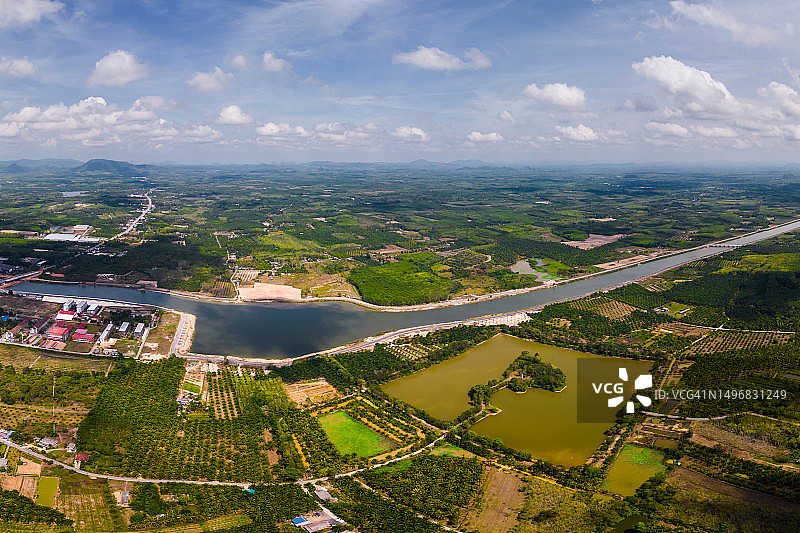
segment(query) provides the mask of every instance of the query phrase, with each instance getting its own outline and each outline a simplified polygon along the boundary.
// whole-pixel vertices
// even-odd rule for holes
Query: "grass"
[[[609,470],[602,487],[623,496],[632,496],[638,487],[648,479],[657,473],[665,471],[666,467],[663,463],[664,456],[661,452],[648,448],[631,445],[626,445],[621,452]]]
[[[54,504],[55,496],[58,491],[59,483],[59,477],[41,477],[39,480],[36,504],[46,506],[54,509]]]
[[[352,418],[346,413],[339,411],[319,417],[319,421],[324,431],[340,453],[345,454],[353,453],[362,457],[368,457],[388,451],[394,447],[393,443]]]
[[[182,385],[183,390],[197,394],[200,394],[201,391],[199,386],[189,382],[184,382]]]
[[[39,350],[35,348],[31,348],[6,344],[0,344],[0,365],[12,365],[18,370],[27,367],[51,370],[106,371],[111,361],[100,359],[65,355],[61,357],[57,357],[49,352]]]

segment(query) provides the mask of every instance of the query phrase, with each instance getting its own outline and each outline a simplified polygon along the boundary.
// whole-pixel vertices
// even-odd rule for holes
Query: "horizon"
[[[800,163],[800,57],[794,45],[800,14],[788,0],[757,7],[745,1],[574,1],[552,5],[517,2],[400,2],[396,0],[303,0],[267,3],[237,2],[195,5],[128,4],[87,0],[16,0],[0,17],[0,159],[60,157],[211,165],[325,161],[402,163],[422,159],[439,162],[478,159],[499,164],[535,164],[540,161],[586,164],[680,164],[724,161],[732,164],[773,165]]]

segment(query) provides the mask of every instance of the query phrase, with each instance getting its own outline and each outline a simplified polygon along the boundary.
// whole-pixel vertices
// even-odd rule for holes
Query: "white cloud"
[[[577,86],[569,86],[563,83],[555,83],[547,84],[540,88],[534,82],[525,88],[523,92],[524,95],[559,107],[577,109],[585,107],[586,98],[585,92]]]
[[[144,64],[140,63],[134,55],[129,52],[122,50],[117,50],[109,54],[96,62],[95,69],[89,77],[88,84],[93,85],[122,86],[139,79],[147,77],[147,68]]]
[[[9,59],[3,56],[0,60],[0,73],[14,77],[31,77],[36,73],[37,67],[26,58],[16,59]]]
[[[681,137],[685,137],[689,136],[689,131],[683,126],[673,123],[667,123],[648,122],[644,126],[647,131],[662,136]]]
[[[45,0],[0,0],[0,27],[7,27],[17,25],[24,25],[40,21],[44,17],[56,13],[61,10],[65,5],[60,2]]]
[[[419,45],[414,51],[394,54],[392,61],[395,64],[406,64],[427,70],[477,70],[491,67],[492,63],[486,54],[476,48],[472,48],[464,53],[465,61],[436,47],[427,47]]]
[[[216,66],[212,72],[196,72],[186,81],[187,85],[200,92],[204,92],[219,91],[224,89],[228,82],[234,79],[234,75],[230,73],[226,73]]]
[[[500,142],[504,140],[503,136],[496,132],[492,132],[485,134],[481,133],[477,131],[472,131],[467,137],[468,141],[473,142]]]
[[[781,28],[772,28],[754,23],[751,19],[746,22],[739,21],[732,12],[716,2],[710,5],[700,4],[691,4],[681,0],[670,1],[673,12],[701,25],[706,25],[725,30],[729,32],[735,40],[751,46],[772,42],[785,35],[792,35],[794,31],[792,26],[788,24]]]
[[[72,105],[58,104],[43,108],[28,105],[0,119],[0,129],[6,136],[17,135],[26,141],[43,143],[49,146],[62,142],[76,142],[85,146],[101,146],[109,144],[120,144],[153,146],[159,142],[205,142],[220,135],[208,126],[202,125],[179,126],[170,123],[156,114],[155,110],[170,105],[163,97],[140,97],[129,109],[122,109],[100,97],[89,97]]]
[[[663,88],[674,97],[676,101],[683,110],[699,115],[737,115],[743,111],[742,107],[736,99],[728,90],[724,84],[713,79],[709,73],[687,65],[669,56],[653,56],[645,58],[640,63],[635,63],[631,66],[637,74],[657,82]]]
[[[792,88],[784,84],[776,82],[771,82],[767,87],[759,89],[759,95],[776,103],[785,115],[797,117],[800,116],[800,95]]]
[[[240,125],[249,124],[255,122],[253,117],[243,112],[241,108],[237,105],[224,106],[216,120],[216,124],[233,125]]]
[[[583,142],[594,141],[600,138],[598,134],[591,128],[580,123],[578,126],[556,126],[557,130],[568,139],[574,141]]]
[[[283,59],[277,57],[270,51],[265,51],[262,57],[262,63],[263,69],[269,72],[279,72],[283,70],[287,70],[291,68],[291,64],[287,61]]]
[[[235,56],[230,60],[230,64],[235,67],[242,70],[246,69],[248,67],[249,63],[245,56],[241,54]]]
[[[418,127],[400,126],[391,132],[391,135],[399,139],[415,141],[426,141],[429,139],[427,133]]]
[[[737,134],[732,128],[715,126],[710,127],[701,125],[692,126],[692,130],[704,137],[721,138],[736,138]]]
[[[497,118],[498,118],[503,121],[508,122],[513,124],[516,123],[516,119],[514,115],[508,110],[504,110],[499,113],[498,112]]]
[[[270,122],[259,126],[255,129],[257,134],[266,137],[285,139],[293,137],[309,137],[311,134],[301,126],[292,126],[287,123],[276,123]]]

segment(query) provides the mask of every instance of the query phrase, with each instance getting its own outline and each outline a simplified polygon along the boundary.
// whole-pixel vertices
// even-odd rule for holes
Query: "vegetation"
[[[370,457],[394,448],[395,443],[383,437],[364,425],[353,419],[346,413],[339,411],[318,418],[319,422],[327,435],[341,454],[345,455],[353,453],[361,457]]]
[[[524,392],[531,388],[539,388],[553,392],[562,390],[566,385],[566,376],[562,370],[542,360],[538,353],[532,355],[528,352],[523,351],[521,355],[512,362],[503,374],[503,379],[508,379],[507,387],[514,392]]]
[[[35,522],[59,525],[68,525],[73,522],[66,518],[62,513],[48,507],[36,504],[30,499],[21,495],[16,491],[0,490],[0,521],[31,523]]]

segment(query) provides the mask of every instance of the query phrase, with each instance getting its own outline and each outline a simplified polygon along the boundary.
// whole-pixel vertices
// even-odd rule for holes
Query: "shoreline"
[[[38,277],[26,278],[24,281],[85,286],[113,287],[155,292],[193,300],[225,304],[266,304],[275,302],[284,303],[304,303],[343,302],[361,306],[371,310],[383,312],[411,312],[466,305],[513,296],[550,288],[634,267],[673,256],[706,248],[719,247],[721,253],[734,246],[726,245],[727,242],[799,222],[800,217],[780,224],[755,230],[739,235],[685,249],[666,252],[660,255],[621,265],[600,271],[555,281],[547,281],[537,286],[479,295],[464,296],[450,300],[403,306],[385,306],[347,297],[315,297],[294,299],[287,298],[247,299],[238,298],[222,298],[169,289],[146,287],[138,285],[88,282],[77,282],[42,279]],[[659,275],[659,271],[644,277]],[[641,278],[636,278],[625,283],[631,283]],[[676,265],[666,269],[674,268],[681,265]],[[12,285],[8,290],[14,290]]]

